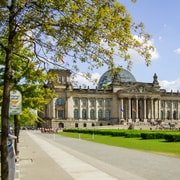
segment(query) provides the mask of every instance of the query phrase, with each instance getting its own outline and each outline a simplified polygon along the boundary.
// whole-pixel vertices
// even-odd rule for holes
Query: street
[[[98,179],[109,180],[117,179],[127,180],[131,179],[136,180],[148,179],[149,180],[164,180],[168,179],[174,180],[178,180],[180,176],[179,166],[180,168],[180,159],[151,153],[147,153],[123,148],[109,146],[77,139],[68,138],[53,134],[45,134],[38,131],[21,131],[20,138],[20,179],[33,180],[31,179],[38,180],[42,179],[45,180],[55,180],[59,179],[66,180],[74,179],[79,180],[89,180],[94,178]]]

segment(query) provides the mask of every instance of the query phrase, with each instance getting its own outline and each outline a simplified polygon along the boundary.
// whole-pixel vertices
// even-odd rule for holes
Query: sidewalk
[[[47,154],[38,144],[28,135],[26,131],[21,131],[20,138],[20,145],[19,150],[20,148],[19,161],[19,165],[20,173],[18,178],[21,180],[52,180],[59,179],[68,180],[72,180],[72,179],[66,172],[62,171],[61,167],[58,166]]]

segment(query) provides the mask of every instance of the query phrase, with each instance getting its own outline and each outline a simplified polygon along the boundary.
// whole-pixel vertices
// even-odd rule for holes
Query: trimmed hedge
[[[114,137],[117,136],[123,136],[127,138],[141,137],[141,132],[143,131],[135,130],[131,130],[115,129],[65,129],[62,131],[67,132],[77,133],[92,134],[97,134],[101,135],[114,136]]]
[[[180,131],[164,131],[154,130],[156,131],[148,130],[134,130],[116,129],[65,129],[62,131],[67,132],[77,133],[92,134],[97,134],[101,135],[110,136],[116,137],[121,136],[128,138],[137,138],[141,137],[143,139],[164,139],[169,142],[176,142],[180,141]]]
[[[167,132],[163,132],[154,131],[150,132],[147,132],[141,133],[141,138],[144,139],[164,139],[164,137],[166,133]]]
[[[165,137],[164,137],[166,141],[171,142],[180,142],[180,133],[175,133],[177,134],[174,133],[172,134],[165,134]]]

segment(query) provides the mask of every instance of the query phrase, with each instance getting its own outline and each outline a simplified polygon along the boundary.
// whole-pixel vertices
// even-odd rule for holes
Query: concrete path
[[[179,166],[180,168],[180,159],[163,156],[159,155],[131,150],[94,143],[78,139],[73,139],[51,134],[42,134],[36,131],[22,131],[20,137],[20,179],[23,180],[55,180],[59,179],[64,180],[71,180],[69,179],[82,180],[98,179],[107,180],[113,180],[117,179],[121,180],[140,180],[144,179],[151,180],[164,180],[168,179],[174,180],[178,180],[180,176]]]

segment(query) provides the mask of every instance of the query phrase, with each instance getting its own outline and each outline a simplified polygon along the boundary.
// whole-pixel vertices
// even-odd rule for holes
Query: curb
[[[13,180],[20,180],[20,167],[19,163],[20,162],[16,163],[16,168],[15,179]]]

